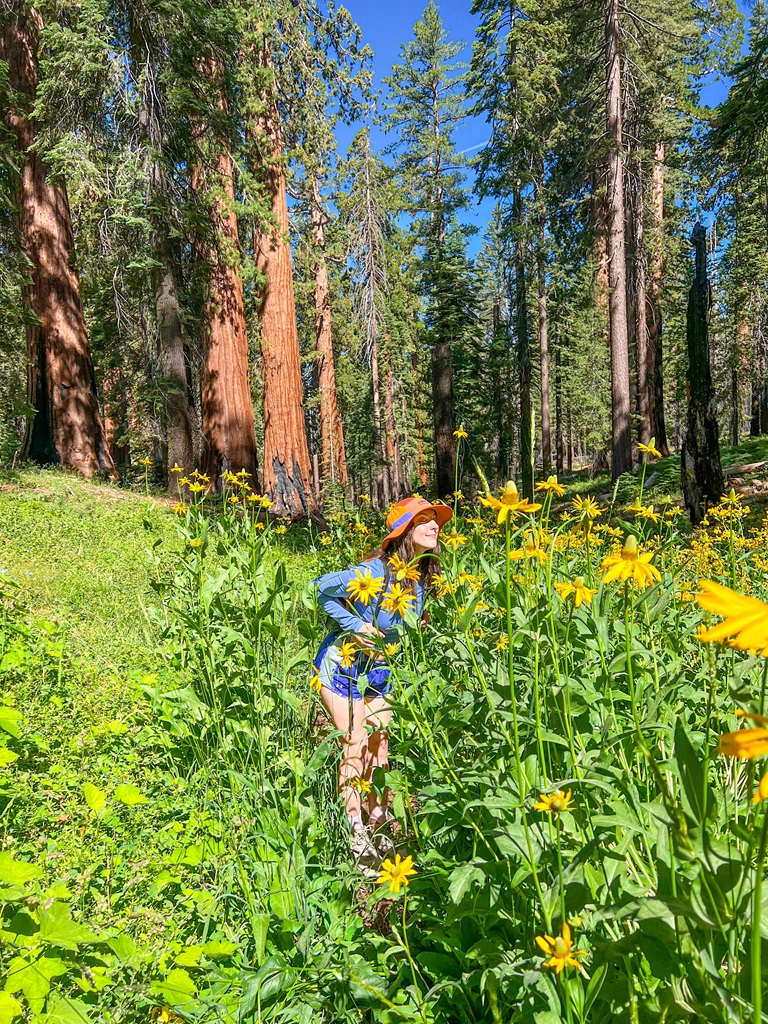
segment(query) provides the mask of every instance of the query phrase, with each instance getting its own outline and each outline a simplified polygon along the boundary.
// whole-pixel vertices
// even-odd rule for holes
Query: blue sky
[[[385,0],[379,3],[368,0],[346,0],[345,5],[362,30],[363,40],[370,45],[374,53],[373,66],[376,86],[380,89],[382,77],[390,73],[393,63],[398,62],[401,45],[413,36],[413,26],[426,6],[428,0]],[[467,44],[461,59],[469,60],[477,19],[470,14],[470,0],[442,0],[438,5],[442,18],[451,38],[461,40]],[[487,128],[482,119],[469,117],[456,134],[456,142],[460,149],[475,151],[487,140]],[[713,107],[727,95],[728,84],[711,74],[703,87],[702,100]],[[464,220],[474,224],[483,231],[494,202],[489,201],[474,206]],[[345,152],[355,131],[340,125],[337,131],[340,153]],[[383,147],[388,140],[382,133],[374,141],[375,146]],[[745,0],[737,0],[739,8],[748,18],[748,9]],[[469,247],[474,253],[480,240],[477,235]]]

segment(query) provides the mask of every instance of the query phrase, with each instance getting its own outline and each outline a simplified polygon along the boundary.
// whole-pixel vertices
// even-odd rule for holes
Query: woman
[[[387,766],[388,746],[387,728],[392,714],[387,697],[391,688],[389,668],[384,664],[383,647],[396,641],[408,610],[422,616],[424,599],[438,566],[438,533],[453,516],[449,507],[411,496],[394,504],[386,519],[387,534],[378,549],[355,567],[317,579],[319,602],[332,621],[332,630],[322,643],[314,663],[321,698],[335,727],[343,734],[338,791],[344,795],[353,853],[361,866],[373,866],[379,859],[379,852],[369,838],[387,819],[386,801],[369,786],[373,769]],[[379,849],[386,852],[386,838],[373,836]],[[361,790],[368,790],[365,810]]]

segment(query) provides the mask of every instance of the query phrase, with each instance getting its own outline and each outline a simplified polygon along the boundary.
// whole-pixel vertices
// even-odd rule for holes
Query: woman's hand
[[[383,638],[384,633],[371,623],[364,623],[357,629],[354,640],[360,648],[369,650],[376,647],[375,638]]]

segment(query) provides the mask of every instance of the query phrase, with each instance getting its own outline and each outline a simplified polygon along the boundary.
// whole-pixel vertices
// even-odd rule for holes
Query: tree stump
[[[695,277],[689,293],[687,313],[687,338],[688,360],[687,385],[689,402],[681,462],[681,480],[685,504],[693,525],[697,525],[704,517],[708,503],[717,503],[723,492],[723,474],[721,465],[714,392],[711,377],[708,328],[711,297],[707,273],[706,236],[704,226],[698,223],[693,231],[691,240],[695,250]]]

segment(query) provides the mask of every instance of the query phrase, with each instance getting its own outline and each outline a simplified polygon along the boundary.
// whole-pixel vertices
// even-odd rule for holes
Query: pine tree
[[[464,43],[450,41],[435,3],[431,0],[414,28],[414,38],[400,49],[401,62],[393,65],[392,74],[384,80],[389,89],[384,130],[397,132],[397,142],[392,148],[410,210],[418,215],[413,228],[416,238],[423,240],[422,289],[431,309],[432,393],[436,483],[439,495],[449,494],[454,488],[455,455],[452,352],[453,326],[449,319],[443,320],[435,294],[444,277],[443,262],[448,226],[454,212],[466,205],[466,194],[462,186],[464,161],[456,149],[453,138],[457,125],[465,115],[463,66],[455,60]]]

